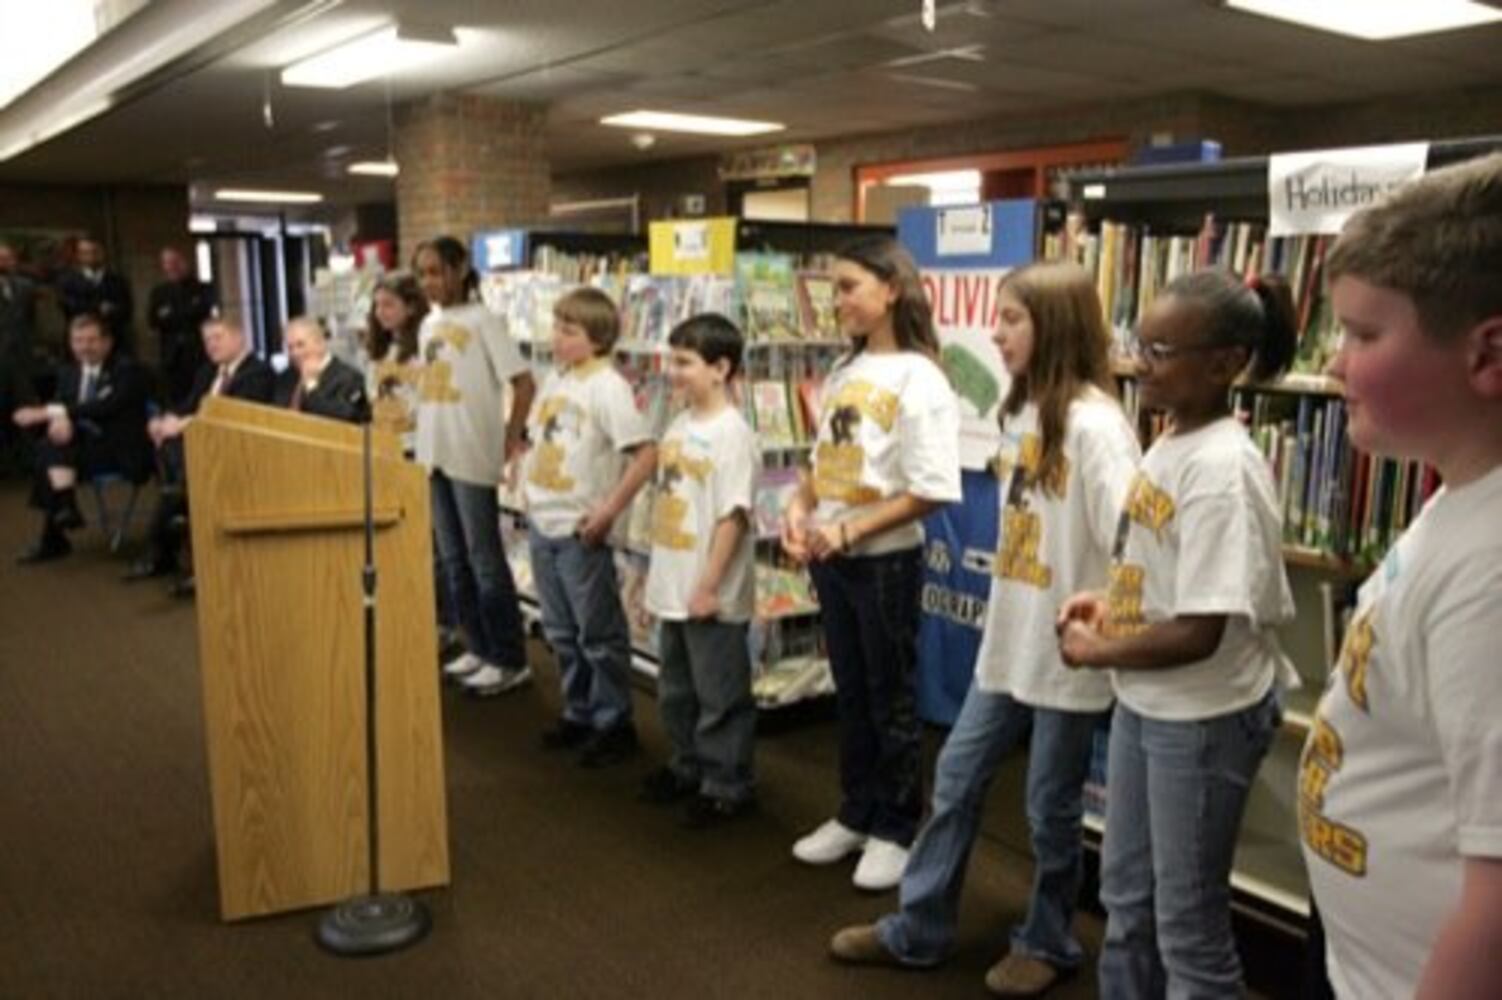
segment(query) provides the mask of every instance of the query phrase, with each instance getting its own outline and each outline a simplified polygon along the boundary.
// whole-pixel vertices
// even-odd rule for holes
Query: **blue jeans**
[[[828,652],[837,692],[842,802],[837,817],[846,828],[907,847],[914,839],[922,811],[920,727],[917,715],[914,677],[921,578],[921,549],[916,548],[884,555],[860,557],[835,557],[809,567],[818,596]]]
[[[549,538],[534,530],[528,535],[533,574],[541,610],[544,635],[556,655],[560,669],[564,719],[600,730],[631,724],[632,710],[629,681],[631,657],[629,630],[621,602],[613,551],[608,545],[590,546],[571,536]]]
[[[430,479],[434,530],[438,561],[447,585],[447,593],[472,653],[486,662],[497,666],[518,667],[526,665],[523,628],[515,584],[502,549],[499,531],[499,512],[495,487],[456,481],[435,470]]]
[[[745,801],[752,796],[752,761],[757,709],[751,693],[751,667],[745,623],[695,620],[660,622],[660,672],[658,682],[659,708],[671,751],[669,766],[683,781],[693,782],[704,795],[728,801]]]
[[[1078,967],[1084,954],[1070,927],[1082,881],[1082,790],[1088,773],[1093,734],[1106,713],[1062,711],[1028,706],[1005,694],[987,692],[972,684],[937,760],[932,812],[915,842],[900,884],[900,910],[879,920],[878,932],[886,949],[906,963],[919,966],[933,965],[947,957],[955,938],[960,896],[968,860],[980,827],[986,793],[1002,759],[1030,737],[1026,805],[1035,862],[1031,900],[1025,922],[1011,932],[1011,950],[1065,969]]]
[[[1146,718],[1118,703],[1114,713],[1109,748],[1106,831],[1103,849],[1101,899],[1109,917],[1099,967],[1100,995],[1107,1000],[1165,997],[1172,998],[1241,997],[1245,990],[1232,931],[1229,882],[1235,843],[1252,780],[1280,724],[1281,712],[1274,692],[1245,710],[1205,720],[1165,721]]]

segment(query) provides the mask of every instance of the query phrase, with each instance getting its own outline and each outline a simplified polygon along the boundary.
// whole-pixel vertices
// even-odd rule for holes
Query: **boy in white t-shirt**
[[[1502,988],[1502,676],[1497,644],[1502,632],[1502,154],[1432,173],[1350,220],[1327,260],[1333,304],[1345,334],[1331,371],[1344,382],[1351,441],[1357,448],[1434,465],[1445,483],[1365,583],[1301,760],[1299,791],[1300,827],[1314,895],[1326,925],[1329,977],[1341,997],[1494,998]]]
[[[670,761],[643,780],[642,799],[663,805],[692,795],[683,823],[692,827],[710,826],[743,814],[753,803],[752,759],[755,718],[747,631],[754,607],[753,540],[749,527],[760,460],[757,438],[741,413],[728,399],[727,386],[741,364],[742,338],[735,326],[723,316],[705,313],[680,323],[669,335],[671,383],[688,407],[671,423],[658,449],[657,493],[653,513],[651,558],[644,603],[660,622],[659,706],[670,746]]]
[[[630,640],[610,541],[614,524],[655,468],[656,450],[628,383],[612,365],[611,353],[619,334],[619,315],[613,302],[599,290],[581,287],[563,296],[554,307],[553,350],[558,369],[545,379],[529,422],[530,447],[524,467],[524,491],[530,528],[529,545],[544,633],[558,660],[564,706],[559,722],[542,736],[548,749],[582,748],[580,763],[589,768],[623,761],[637,749],[630,691]]]

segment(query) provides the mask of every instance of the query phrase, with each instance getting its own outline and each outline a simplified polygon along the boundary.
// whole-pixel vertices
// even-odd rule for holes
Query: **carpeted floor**
[[[504,699],[480,703],[445,694],[444,717],[454,884],[424,897],[436,920],[431,938],[408,952],[371,960],[332,959],[311,942],[315,914],[296,914],[231,925],[219,923],[192,605],[171,599],[157,583],[122,584],[123,558],[109,558],[95,525],[76,535],[77,553],[62,563],[20,568],[10,561],[34,528],[22,488],[0,484],[0,969],[0,997],[495,997],[983,997],[982,975],[1004,944],[1004,928],[1020,914],[1030,875],[1027,859],[989,840],[977,852],[966,893],[958,955],[940,971],[918,972],[841,968],[823,957],[830,932],[881,913],[894,898],[862,896],[849,886],[850,865],[810,870],[788,857],[790,841],[826,816],[834,801],[833,723],[820,717],[772,727],[758,748],[762,809],[740,824],[701,834],[678,829],[674,817],[634,801],[637,780],[660,755],[662,741],[649,693],[641,692],[637,706],[647,752],[635,763],[591,773],[536,747],[557,703],[551,668],[541,670],[540,684]],[[1020,804],[1000,789],[991,797],[995,828],[1015,830]],[[1094,995],[1089,970],[1055,994],[1062,998]],[[1082,915],[1080,931],[1092,951],[1099,943],[1099,920]]]

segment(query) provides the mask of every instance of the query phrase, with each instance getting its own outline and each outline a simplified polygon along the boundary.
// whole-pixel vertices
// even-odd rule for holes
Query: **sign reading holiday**
[[[1269,159],[1268,177],[1270,236],[1338,233],[1350,215],[1383,199],[1391,190],[1424,174],[1430,146],[1426,143],[1401,144],[1273,155]]]

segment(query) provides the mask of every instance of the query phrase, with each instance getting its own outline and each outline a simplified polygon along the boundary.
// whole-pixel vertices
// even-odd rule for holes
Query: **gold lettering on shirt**
[[[1106,637],[1119,637],[1137,634],[1145,630],[1147,625],[1143,609],[1143,595],[1145,575],[1143,566],[1117,561],[1108,570],[1107,613],[1099,631]]]
[[[1368,712],[1367,685],[1368,668],[1374,643],[1374,631],[1370,611],[1361,614],[1352,622],[1343,641],[1337,669],[1344,678],[1348,694],[1354,704],[1364,712]]]
[[[659,452],[656,496],[653,509],[652,538],[653,545],[680,551],[694,551],[697,537],[686,528],[684,523],[689,512],[688,501],[674,492],[687,478],[703,485],[713,473],[713,463],[708,459],[697,459],[685,453],[679,440],[668,440]]]
[[[452,362],[442,357],[445,346],[452,346],[459,354],[463,352],[472,338],[471,332],[465,327],[456,324],[439,323],[424,348],[424,366],[420,390],[421,402],[445,404],[462,402],[462,394],[455,383]]]
[[[1339,734],[1323,715],[1318,714],[1301,756],[1298,786],[1298,809],[1301,837],[1311,853],[1342,871],[1355,877],[1364,877],[1367,870],[1367,839],[1363,834],[1324,815],[1325,794],[1332,776],[1339,771],[1344,761],[1343,742]]]
[[[1039,549],[1041,542],[1041,519],[1036,512],[1017,507],[1009,507],[1003,512],[1002,543],[995,565],[994,574],[1000,578],[1014,580],[1039,589],[1047,589],[1052,583],[1052,569],[1039,560]]]
[[[574,489],[576,482],[565,470],[567,452],[561,439],[569,433],[577,434],[578,409],[566,396],[550,395],[539,402],[537,422],[540,432],[528,469],[528,482],[548,491],[566,493]]]
[[[1133,480],[1126,502],[1126,511],[1131,521],[1147,528],[1161,541],[1163,532],[1175,515],[1176,508],[1172,497],[1151,482],[1144,473],[1139,471]]]
[[[860,505],[880,500],[880,491],[863,481],[867,455],[859,442],[859,432],[862,422],[868,420],[885,433],[890,433],[895,424],[899,408],[898,396],[862,380],[845,383],[826,404],[828,440],[821,440],[815,452],[813,486],[816,498]]]
[[[403,391],[414,389],[421,395],[424,377],[424,368],[387,359],[377,363],[374,370],[375,397],[372,403],[372,422],[377,426],[388,429],[399,434],[415,429],[415,414],[402,396]]]

